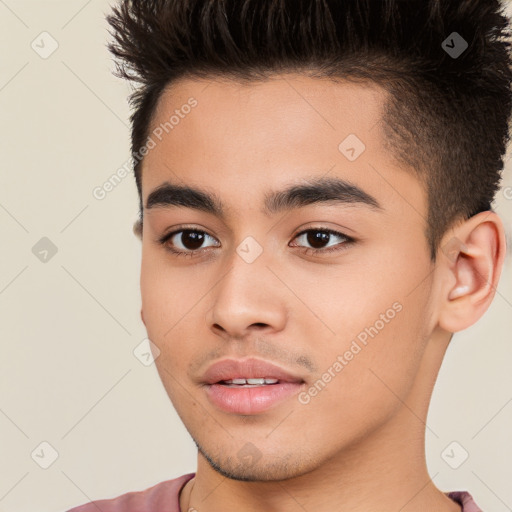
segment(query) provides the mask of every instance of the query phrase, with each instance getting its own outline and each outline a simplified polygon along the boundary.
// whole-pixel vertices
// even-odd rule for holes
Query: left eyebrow
[[[264,205],[262,212],[267,215],[273,215],[280,212],[308,206],[314,204],[351,204],[364,206],[378,211],[383,209],[376,198],[357,186],[343,179],[330,177],[311,179],[304,183],[291,185],[283,190],[270,192],[264,195]],[[222,202],[218,196],[200,188],[188,186],[175,185],[169,182],[165,182],[153,190],[148,196],[145,208],[149,209],[158,207],[162,208],[176,206],[194,209],[210,213],[220,218],[225,219],[225,209]]]
[[[383,209],[377,199],[359,187],[345,180],[338,178],[315,178],[303,184],[296,185],[292,185],[281,191],[275,191],[270,193],[265,196],[264,206],[264,213],[271,215],[283,211],[319,203],[350,204],[365,206],[377,210]]]

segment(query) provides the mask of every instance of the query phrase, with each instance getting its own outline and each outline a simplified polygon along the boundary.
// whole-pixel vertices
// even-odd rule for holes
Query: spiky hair
[[[145,145],[157,103],[165,87],[182,77],[197,78],[220,75],[237,80],[264,80],[273,74],[289,71],[315,77],[372,82],[389,92],[383,119],[387,147],[397,162],[412,170],[425,186],[429,203],[426,234],[434,261],[441,237],[455,221],[492,208],[492,202],[499,187],[509,134],[509,126],[512,103],[511,82],[510,23],[499,0],[121,0],[107,17],[113,39],[108,46],[116,61],[116,74],[133,82],[137,88],[130,97],[132,109],[132,155]],[[141,161],[136,160],[134,170],[140,201],[140,222],[142,217]],[[458,56],[451,49],[460,50],[467,43],[467,48]]]

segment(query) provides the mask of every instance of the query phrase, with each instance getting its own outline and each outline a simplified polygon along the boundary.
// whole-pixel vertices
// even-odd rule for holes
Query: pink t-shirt
[[[112,499],[97,500],[71,509],[65,512],[188,512],[186,511],[181,511],[179,504],[179,493],[186,483],[195,476],[195,473],[189,473],[180,477],[162,482],[155,485],[142,491],[128,493]],[[445,493],[450,498],[458,504],[462,506],[462,512],[483,512],[476,504],[470,494],[466,491],[454,491]]]

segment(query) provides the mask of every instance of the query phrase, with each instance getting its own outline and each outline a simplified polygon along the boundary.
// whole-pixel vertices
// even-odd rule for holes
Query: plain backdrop
[[[93,499],[107,498],[142,489],[196,469],[196,449],[168,399],[153,364],[147,366],[135,355],[143,353],[146,333],[140,318],[140,243],[131,232],[138,205],[134,179],[130,174],[100,201],[92,193],[129,160],[128,85],[112,75],[113,64],[105,46],[108,36],[105,18],[110,2],[103,0],[0,0],[0,228],[1,232],[0,299],[1,333],[0,372],[0,512],[60,512]],[[511,363],[512,293],[512,258],[509,253],[493,306],[477,324],[453,337],[434,391],[427,424],[426,442],[428,469],[436,485],[443,490],[469,490],[483,510],[495,512],[512,511],[511,463],[512,389]],[[495,205],[506,226],[508,244],[512,249],[512,162],[507,161],[503,184]]]

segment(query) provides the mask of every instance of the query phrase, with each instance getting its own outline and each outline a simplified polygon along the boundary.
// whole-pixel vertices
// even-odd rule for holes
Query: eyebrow
[[[282,190],[265,193],[262,212],[267,215],[273,215],[277,213],[316,204],[351,204],[364,206],[376,210],[383,210],[376,198],[357,186],[343,179],[332,178],[319,178],[308,180],[301,184],[294,184]],[[148,196],[145,208],[147,209],[177,206],[203,211],[214,215],[222,219],[225,219],[225,207],[217,195],[200,188],[173,184],[169,182],[165,182],[153,190]]]

